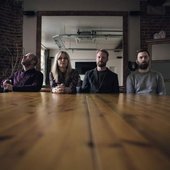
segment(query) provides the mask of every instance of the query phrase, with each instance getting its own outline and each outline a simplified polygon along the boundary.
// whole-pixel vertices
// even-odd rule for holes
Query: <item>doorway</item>
[[[92,58],[88,57],[91,55],[95,61],[94,51],[100,48],[104,48],[108,50],[110,54],[109,60],[114,64],[119,63],[118,65],[109,64],[109,67],[118,73],[119,79],[119,85],[124,89],[127,75],[128,51],[128,36],[127,32],[128,28],[127,13],[123,12],[103,11],[86,11],[88,12],[82,11],[77,12],[75,11],[49,11],[45,12],[38,12],[37,19],[37,55],[41,57],[42,46],[47,49],[49,54],[49,50],[54,51],[60,50],[61,48],[65,48],[73,56],[72,63],[73,67],[75,67],[74,63],[78,61],[85,62],[89,61],[93,62]],[[48,77],[48,72],[45,72],[46,76],[44,77]],[[52,53],[49,57],[54,57]],[[85,36],[83,39],[82,35]],[[122,61],[122,65],[120,64]],[[46,66],[43,68],[47,68]]]

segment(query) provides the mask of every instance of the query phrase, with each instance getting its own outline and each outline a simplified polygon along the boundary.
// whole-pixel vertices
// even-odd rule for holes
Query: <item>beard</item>
[[[21,61],[21,63],[23,66],[27,67],[31,65],[31,61],[25,60],[27,61]]]
[[[106,62],[99,61],[97,64],[97,66],[101,67],[105,67],[106,66]]]
[[[149,62],[144,62],[139,64],[138,62],[138,68],[142,70],[146,70],[149,66]]]

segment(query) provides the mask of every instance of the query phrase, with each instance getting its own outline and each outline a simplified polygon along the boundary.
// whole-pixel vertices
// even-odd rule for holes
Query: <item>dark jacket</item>
[[[85,73],[85,75],[84,80],[82,85],[82,89],[81,91],[85,93],[91,92],[92,93],[119,93],[119,87],[118,78],[117,74],[112,72],[112,71],[107,68],[106,71],[103,71],[103,76],[102,80],[99,81],[99,73],[96,68],[91,70],[90,70]]]
[[[40,91],[41,88],[43,83],[43,74],[39,71],[35,69],[31,69],[26,71],[23,70],[15,72],[9,79],[12,81],[13,89],[13,91],[20,91],[33,92]]]

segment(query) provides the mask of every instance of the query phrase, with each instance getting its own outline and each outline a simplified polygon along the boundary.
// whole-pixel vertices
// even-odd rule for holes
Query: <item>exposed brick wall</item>
[[[161,32],[159,31],[164,30],[166,33],[166,38],[170,38],[170,7],[164,7],[164,9],[162,9],[166,12],[163,14],[154,14],[148,13],[148,6],[146,2],[141,2],[140,7],[141,12],[140,23],[141,42],[141,48],[147,48],[147,44],[146,41],[149,40],[153,39],[153,35],[156,33]],[[162,6],[161,8],[163,8]]]
[[[22,54],[22,32],[23,18],[23,14],[22,1],[16,0],[0,0],[0,48],[0,80],[10,75],[11,74],[12,66],[16,62],[16,58],[18,60]]]

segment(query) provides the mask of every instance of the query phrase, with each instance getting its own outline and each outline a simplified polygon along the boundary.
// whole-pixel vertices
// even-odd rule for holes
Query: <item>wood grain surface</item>
[[[74,95],[70,94],[54,94],[46,92],[30,93],[22,93],[13,92],[9,93],[0,93],[0,169],[3,170],[170,170],[170,96],[129,95],[123,94],[78,94]]]

